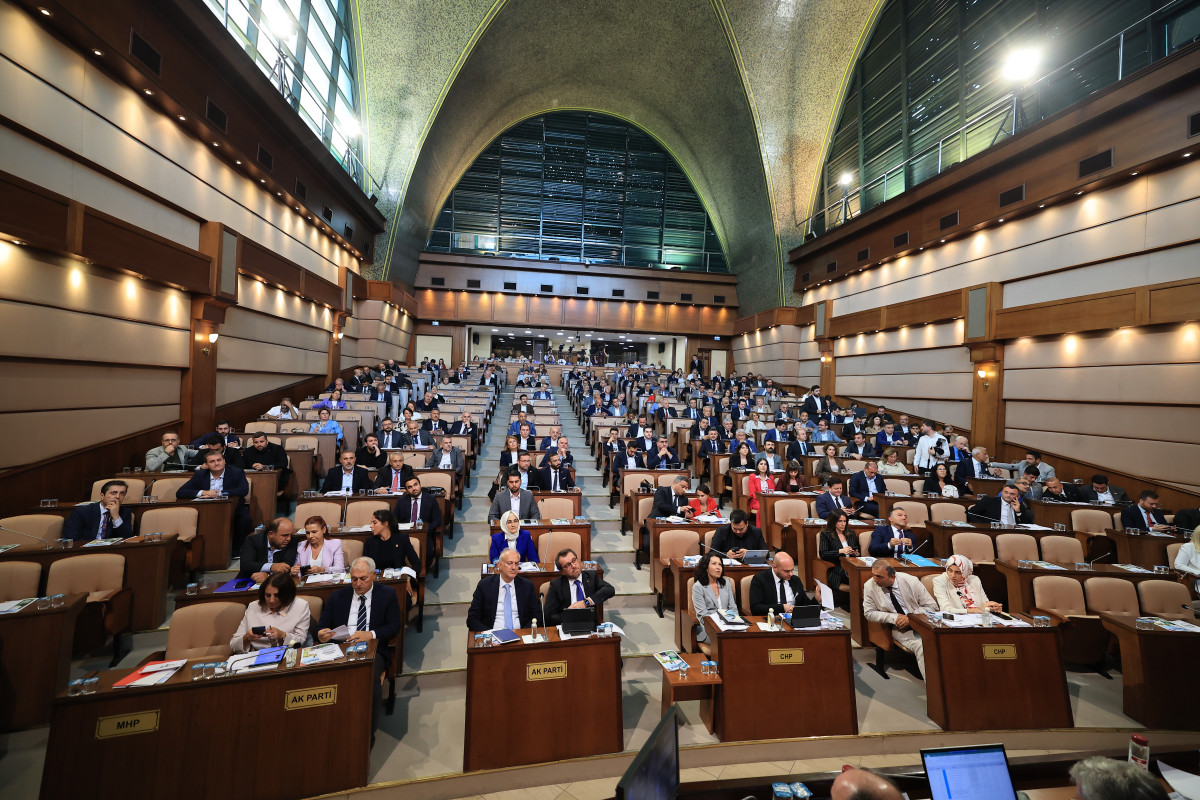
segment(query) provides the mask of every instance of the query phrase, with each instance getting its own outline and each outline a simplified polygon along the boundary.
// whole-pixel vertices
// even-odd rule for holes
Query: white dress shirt
[[[343,468],[343,473],[341,477],[342,478],[340,490],[346,492],[353,492],[354,472],[352,468],[350,472],[346,472]]]
[[[262,649],[272,645],[268,640],[256,640],[246,643],[243,637],[253,628],[259,626],[276,628],[282,631],[293,641],[303,643],[308,639],[311,622],[310,608],[307,602],[298,596],[290,605],[275,612],[268,611],[256,601],[249,604],[239,626],[230,641],[230,647],[235,652],[246,652],[250,649]]]
[[[514,494],[510,493],[510,510],[520,518],[520,509],[521,497],[520,492]]]
[[[453,469],[452,458],[452,453],[447,453],[443,451],[441,457],[439,464],[439,469]]]
[[[931,469],[938,463],[945,460],[946,456],[938,457],[929,453],[929,448],[935,447],[939,439],[945,441],[945,437],[937,434],[922,435],[915,446],[914,465],[921,469]],[[944,452],[948,455],[948,446],[944,446]]]
[[[223,487],[224,471],[219,475],[215,475],[210,472],[210,490],[220,493],[223,492]]]
[[[507,582],[501,576],[497,599],[496,612],[492,627],[494,629],[515,629],[520,627],[517,599],[515,591],[515,581]],[[510,593],[510,598],[512,614],[515,619],[511,620],[505,618],[504,609],[504,600],[506,591]]]

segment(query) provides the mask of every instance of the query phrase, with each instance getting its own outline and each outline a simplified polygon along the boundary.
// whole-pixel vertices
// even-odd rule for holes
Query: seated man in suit
[[[554,491],[565,491],[577,488],[571,476],[569,469],[563,466],[557,450],[548,453],[548,464],[537,471],[537,483],[543,490]]]
[[[430,433],[420,428],[420,423],[414,419],[407,420],[407,433],[402,436],[401,441],[401,447],[407,448],[424,449],[429,449],[433,447],[433,440]]]
[[[853,458],[865,460],[873,459],[877,456],[877,452],[871,443],[867,441],[864,433],[858,432],[853,435],[853,441],[845,447],[842,453],[843,457],[848,458]]]
[[[378,380],[374,382],[373,387],[369,389],[366,395],[367,401],[384,403],[384,409],[390,409],[392,405],[392,394],[383,380]]]
[[[440,419],[440,409],[434,408],[428,412],[428,418],[422,424],[421,428],[432,436],[439,434],[445,434],[448,430],[448,425]]]
[[[372,559],[360,556],[350,564],[351,586],[335,590],[324,605],[318,626],[317,639],[323,643],[332,641],[336,627],[346,626],[349,632],[347,642],[377,641],[372,689],[372,745],[378,724],[378,715],[382,697],[382,681],[392,670],[391,642],[400,631],[404,623],[395,591],[389,586],[380,585],[378,592],[374,589],[376,566]]]
[[[321,490],[323,494],[342,492],[352,494],[362,491],[370,490],[372,486],[368,470],[356,464],[356,456],[353,451],[344,450],[339,457],[339,466],[330,470],[324,480]]]
[[[1031,524],[1034,520],[1033,512],[1021,502],[1019,490],[1014,486],[1007,485],[1002,488],[999,496],[980,498],[978,502],[968,510],[968,520],[982,523],[999,522],[1006,525]]]
[[[246,501],[250,488],[244,472],[238,467],[227,465],[223,453],[211,449],[206,455],[205,462],[176,493],[177,500],[193,500],[197,498],[217,498],[224,493],[232,500],[232,543],[236,552],[253,527]]]
[[[367,432],[364,437],[364,444],[355,453],[356,463],[362,468],[379,470],[387,464],[387,454],[380,448],[378,437],[374,432]]]
[[[793,558],[786,552],[778,551],[772,561],[770,570],[761,570],[752,578],[749,593],[750,615],[765,616],[771,608],[777,614],[792,613],[794,606],[818,605],[818,601],[809,598],[803,587],[803,583],[796,573]]]
[[[467,628],[474,632],[504,629],[530,628],[534,619],[541,619],[540,605],[533,583],[520,575],[520,556],[514,549],[505,549],[500,554],[497,563],[498,572],[483,577],[477,584],[467,615]]]
[[[395,427],[394,421],[389,417],[385,417],[381,423],[378,435],[380,447],[385,450],[401,448],[403,445],[403,433]]]
[[[647,415],[641,412],[637,417],[636,421],[627,427],[625,438],[630,439],[639,439],[643,437],[643,433],[647,428]]]
[[[196,450],[180,444],[179,434],[175,432],[163,433],[161,446],[150,449],[145,455],[145,469],[152,472],[170,470],[182,470],[189,469],[188,461],[196,455]]]
[[[924,587],[919,579],[905,572],[897,572],[894,566],[878,560],[872,567],[872,578],[864,584],[863,603],[864,615],[868,621],[892,625],[892,639],[915,655],[921,675],[925,675],[922,640],[913,630],[907,616],[914,613],[937,614],[938,608],[935,600]]]
[[[430,391],[426,391],[421,399],[416,402],[416,411],[426,413],[433,409],[437,408],[442,398]]]
[[[529,420],[525,411],[519,411],[517,415],[517,419],[510,424],[508,431],[508,435],[521,435],[536,436],[536,428],[533,423]],[[529,426],[528,434],[522,433],[522,426]]]
[[[875,441],[875,447],[877,451],[881,451],[884,447],[901,447],[907,445],[907,441],[901,432],[898,432],[894,423],[889,422],[885,422],[883,429],[876,434]]]
[[[223,456],[227,465],[234,466],[240,469],[244,468],[242,463],[239,449],[231,447],[217,434],[209,434],[202,445],[187,462],[188,466],[196,469],[203,468],[207,454],[211,451],[219,453]]]
[[[1172,527],[1166,523],[1165,515],[1159,507],[1159,495],[1153,490],[1143,490],[1139,496],[1137,504],[1126,507],[1121,513],[1121,520],[1125,530],[1138,530],[1167,531]]]
[[[414,475],[405,482],[405,495],[398,500],[392,512],[398,523],[424,523],[427,536],[427,562],[431,563],[436,557],[434,546],[436,536],[440,531],[443,521],[442,513],[436,497],[424,492],[419,477]]]
[[[1041,500],[1045,501],[1068,502],[1079,502],[1079,498],[1075,484],[1064,484],[1059,478],[1055,477],[1047,480],[1043,488]]]
[[[968,441],[965,436],[957,436],[950,440],[951,445],[948,449],[946,460],[947,463],[956,465],[969,458],[970,458],[970,450]]]
[[[954,482],[961,487],[966,487],[969,478],[979,478],[998,477],[1002,474],[1000,470],[992,467],[988,460],[988,453],[986,448],[982,446],[977,446],[971,450],[971,457],[964,461],[959,462],[954,474]]]
[[[461,450],[455,446],[450,436],[443,436],[440,447],[432,452],[426,464],[426,468],[452,469],[461,479],[465,465],[465,461]]]
[[[670,447],[668,437],[664,435],[659,435],[656,441],[656,448],[650,452],[647,458],[647,468],[652,469],[670,469],[681,462],[676,450]]]
[[[1025,472],[1031,467],[1036,470],[1035,480],[1040,484],[1051,478],[1057,476],[1054,467],[1042,461],[1042,455],[1039,451],[1027,450],[1023,461],[1008,463],[994,462],[992,466]]]
[[[714,532],[709,549],[717,552],[724,557],[739,559],[743,558],[747,550],[768,550],[767,545],[761,529],[750,524],[748,514],[743,509],[734,509],[729,516],[730,523],[719,527]]]
[[[543,467],[548,466],[550,455],[557,452],[561,466],[569,468],[574,467],[574,461],[573,454],[570,452],[568,439],[564,436],[559,436],[556,441],[556,449],[547,451],[538,466]]]
[[[629,469],[645,469],[646,465],[643,453],[636,442],[628,442],[624,451],[613,456],[612,465],[612,486],[615,491],[620,485],[620,476],[623,471]]]
[[[769,470],[775,472],[781,472],[783,469],[783,463],[782,459],[776,452],[776,440],[768,440],[764,442],[763,451],[756,455],[754,460],[756,470],[758,461],[765,460],[769,462]]]
[[[856,433],[861,433],[866,437],[866,419],[862,412],[856,412],[852,422],[843,425],[841,434],[844,441],[851,441]]]
[[[790,441],[789,425],[789,421],[785,419],[777,419],[775,428],[764,431],[764,442],[768,441],[772,441],[785,444]]]
[[[236,433],[233,432],[231,424],[228,420],[220,420],[216,423],[215,432],[208,432],[200,435],[196,439],[189,443],[189,447],[197,448],[207,444],[210,437],[214,435],[220,438],[221,441],[230,446],[235,447],[240,446],[240,440]]]
[[[547,384],[541,384],[538,390],[534,391],[533,400],[552,400],[553,396]]]
[[[878,504],[873,498],[875,494],[885,491],[885,485],[882,477],[878,475],[878,464],[874,461],[868,461],[863,470],[851,476],[848,486],[849,493],[856,502],[856,510],[849,516],[874,518],[878,516],[879,509]]]
[[[581,561],[575,550],[567,548],[556,554],[555,560],[560,576],[551,581],[547,589],[545,601],[545,623],[550,626],[555,626],[561,623],[564,609],[594,608],[615,595],[615,588],[608,583],[594,570],[583,570]]]
[[[682,475],[677,475],[669,486],[660,486],[655,493],[650,517],[663,517],[674,516],[689,517],[692,513],[686,494],[690,488],[690,479]]]
[[[293,540],[295,526],[288,517],[280,517],[267,523],[262,531],[254,533],[247,537],[240,551],[240,570],[237,576],[240,579],[252,579],[257,583],[261,583],[273,572],[288,572],[296,562],[298,540]]]
[[[520,432],[516,435],[518,442],[518,449],[531,452],[536,451],[538,443],[532,432],[532,428],[529,422],[524,422],[520,428]]]
[[[908,516],[906,511],[900,508],[895,508],[888,517],[888,524],[875,528],[872,534],[868,550],[869,555],[878,558],[898,558],[902,555],[913,552],[913,537],[911,531],[907,529]]]
[[[450,431],[451,435],[464,435],[471,436],[473,441],[477,446],[480,434],[479,427],[474,425],[471,412],[463,412],[459,421],[454,423],[450,426]]]
[[[826,491],[819,495],[816,501],[816,517],[826,519],[831,511],[843,508],[849,512],[853,507],[853,502],[843,494],[843,484],[837,477],[829,477],[826,482]]]
[[[503,513],[510,510],[517,514],[519,519],[538,519],[540,514],[535,500],[531,491],[522,488],[520,470],[512,466],[508,471],[506,477],[506,490],[497,494],[489,510],[488,517],[489,523],[499,520]]]
[[[537,450],[544,452],[554,449],[558,446],[558,439],[562,436],[561,431],[561,426],[556,424],[550,427],[548,435],[542,439]]]
[[[98,502],[82,504],[75,507],[63,526],[62,537],[75,540],[85,540],[119,538],[128,538],[134,536],[134,527],[132,511],[121,507],[129,486],[121,480],[111,480],[104,483],[101,488],[101,498]]]
[[[1108,504],[1116,504],[1120,503],[1129,504],[1131,500],[1123,488],[1109,485],[1108,476],[1101,474],[1096,474],[1091,477],[1091,485],[1084,487],[1079,490],[1080,499],[1084,502]]]
[[[539,490],[544,488],[541,483],[539,474],[533,469],[532,462],[532,454],[528,451],[523,449],[519,451],[515,466],[518,471],[518,475],[521,480],[521,485],[522,489],[535,490]]]
[[[288,457],[285,449],[280,445],[269,441],[267,432],[255,432],[251,437],[250,446],[241,451],[240,455],[243,467],[255,470],[281,470],[279,483],[281,490],[287,482],[286,477],[290,472],[288,468]]]
[[[403,491],[408,480],[414,476],[414,470],[405,461],[404,455],[399,452],[389,452],[387,464],[378,471],[374,484],[375,492],[379,494],[397,494]]]
[[[798,422],[795,422],[792,434],[792,441],[788,442],[785,456],[787,460],[803,461],[804,456],[818,455],[817,446],[809,440],[809,429]]]
[[[843,442],[838,435],[834,431],[830,429],[827,421],[823,418],[817,421],[817,429],[812,435],[812,442],[817,444],[828,443],[834,443],[839,444]]]
[[[523,393],[520,396],[517,403],[514,408],[515,411],[530,414],[535,413],[533,405],[529,401],[528,395]]]

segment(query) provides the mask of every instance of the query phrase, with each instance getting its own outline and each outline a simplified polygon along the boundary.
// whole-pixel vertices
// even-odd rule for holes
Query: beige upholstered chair
[[[901,495],[911,496],[912,492],[910,481],[899,478],[884,478],[885,490]]]
[[[1076,509],[1071,511],[1071,526],[1072,530],[1101,534],[1112,527],[1112,518],[1109,512],[1099,509]]]
[[[118,477],[100,479],[94,482],[89,497],[89,501],[94,502],[101,499],[101,489],[103,485],[113,480],[118,480],[127,484],[127,490],[124,503],[131,504],[137,504],[145,492],[146,483],[144,479],[123,475]]]
[[[1045,536],[1040,540],[1041,556],[1044,561],[1063,563],[1076,563],[1084,560],[1084,554],[1082,543],[1076,538],[1065,536]]]
[[[1066,576],[1042,575],[1034,578],[1032,584],[1035,608],[1030,611],[1034,614],[1044,614],[1056,621],[1062,630],[1065,661],[1072,663],[1091,665],[1099,671],[1103,671],[1103,663],[1109,640],[1109,633],[1103,628],[1099,617],[1089,614],[1084,595],[1084,587],[1077,581]]]
[[[552,519],[573,518],[575,514],[572,498],[568,497],[544,497],[538,500],[539,513],[542,519]]]
[[[792,519],[807,518],[809,513],[809,506],[808,501],[802,498],[789,497],[784,499],[777,500],[773,505],[773,518],[765,521],[764,533],[767,538],[768,546],[777,550],[782,547],[782,532]]]
[[[39,596],[38,590],[42,571],[41,565],[35,562],[11,561],[0,561],[0,602],[5,602]]]
[[[1190,593],[1187,587],[1178,582],[1166,580],[1146,580],[1138,583],[1137,587],[1142,615],[1181,620],[1195,620],[1195,612],[1192,606]]]
[[[298,503],[293,518],[295,526],[298,532],[302,530],[307,519],[313,516],[321,516],[327,525],[340,525],[342,521],[344,504],[340,502],[317,500]]]
[[[1132,581],[1120,578],[1100,577],[1091,577],[1084,582],[1084,589],[1088,612],[1092,614],[1098,614],[1102,612],[1137,615],[1141,612],[1136,589]]]
[[[571,548],[577,553],[581,553],[581,535],[574,532],[550,531],[539,536],[537,544],[539,559],[542,563],[552,562],[557,553],[566,548]]]
[[[246,612],[246,604],[231,602],[203,602],[180,607],[174,612],[171,618],[164,656],[166,660],[208,658],[223,660],[231,654],[230,642]]]
[[[387,500],[362,500],[347,504],[345,524],[348,527],[360,527],[369,524],[375,512],[381,510],[388,510],[392,508],[394,503]]]
[[[50,567],[47,577],[46,595],[83,593],[88,595],[86,606],[76,625],[75,652],[80,655],[93,651],[101,646],[109,635],[114,636],[112,667],[123,657],[122,637],[131,632],[131,591],[124,587],[125,559],[122,555],[101,553],[73,556],[57,560]]]
[[[930,519],[935,522],[952,521],[956,521],[967,522],[966,508],[959,504],[939,502],[941,503],[931,503],[929,507],[930,515]]]
[[[1037,560],[1039,556],[1037,540],[1031,534],[1007,533],[998,535],[995,542],[996,558],[1000,560]]]
[[[983,533],[966,531],[953,534],[951,538],[952,549],[953,553],[965,556],[976,564],[995,562],[995,554],[993,542],[991,537]]]
[[[21,536],[0,529],[0,544],[9,545],[16,545],[18,549],[35,550],[46,549],[38,546],[37,542],[26,537],[42,540],[48,546],[53,547],[61,536],[65,520],[64,517],[51,514],[27,514],[0,519],[0,527],[7,528],[27,535]]]
[[[338,540],[342,546],[343,562],[348,570],[354,559],[363,556],[364,544],[362,540],[350,538],[339,538]]]
[[[151,484],[147,492],[148,495],[157,497],[164,502],[175,501],[177,498],[177,491],[190,479],[187,477],[179,476],[177,477],[159,478],[154,480]]]

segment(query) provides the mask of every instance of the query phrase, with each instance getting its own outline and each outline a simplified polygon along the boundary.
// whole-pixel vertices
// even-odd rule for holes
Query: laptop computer
[[[595,630],[595,610],[591,608],[574,609],[568,608],[563,610],[561,625],[564,633],[571,635],[589,634]]]
[[[822,609],[820,605],[805,605],[793,607],[790,623],[792,627],[797,629],[804,628],[813,628],[820,627],[820,613]]]
[[[1018,794],[1013,786],[1004,746],[1000,744],[921,749],[921,755],[930,789],[932,800],[1016,800]]]
[[[767,564],[768,550],[747,550],[742,559],[742,563],[746,565],[751,565],[755,566]]]

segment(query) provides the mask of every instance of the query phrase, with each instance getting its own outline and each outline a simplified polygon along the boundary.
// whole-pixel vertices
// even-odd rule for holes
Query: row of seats
[[[187,543],[197,542],[197,525],[198,513],[195,508],[183,507],[151,508],[143,513],[138,524],[139,531],[173,534],[181,541]],[[56,514],[27,514],[0,519],[0,526],[21,532],[42,540],[49,546],[53,547],[61,536],[66,518]],[[29,541],[15,538],[6,538],[4,533],[0,531],[0,541],[24,547],[29,545]]]

